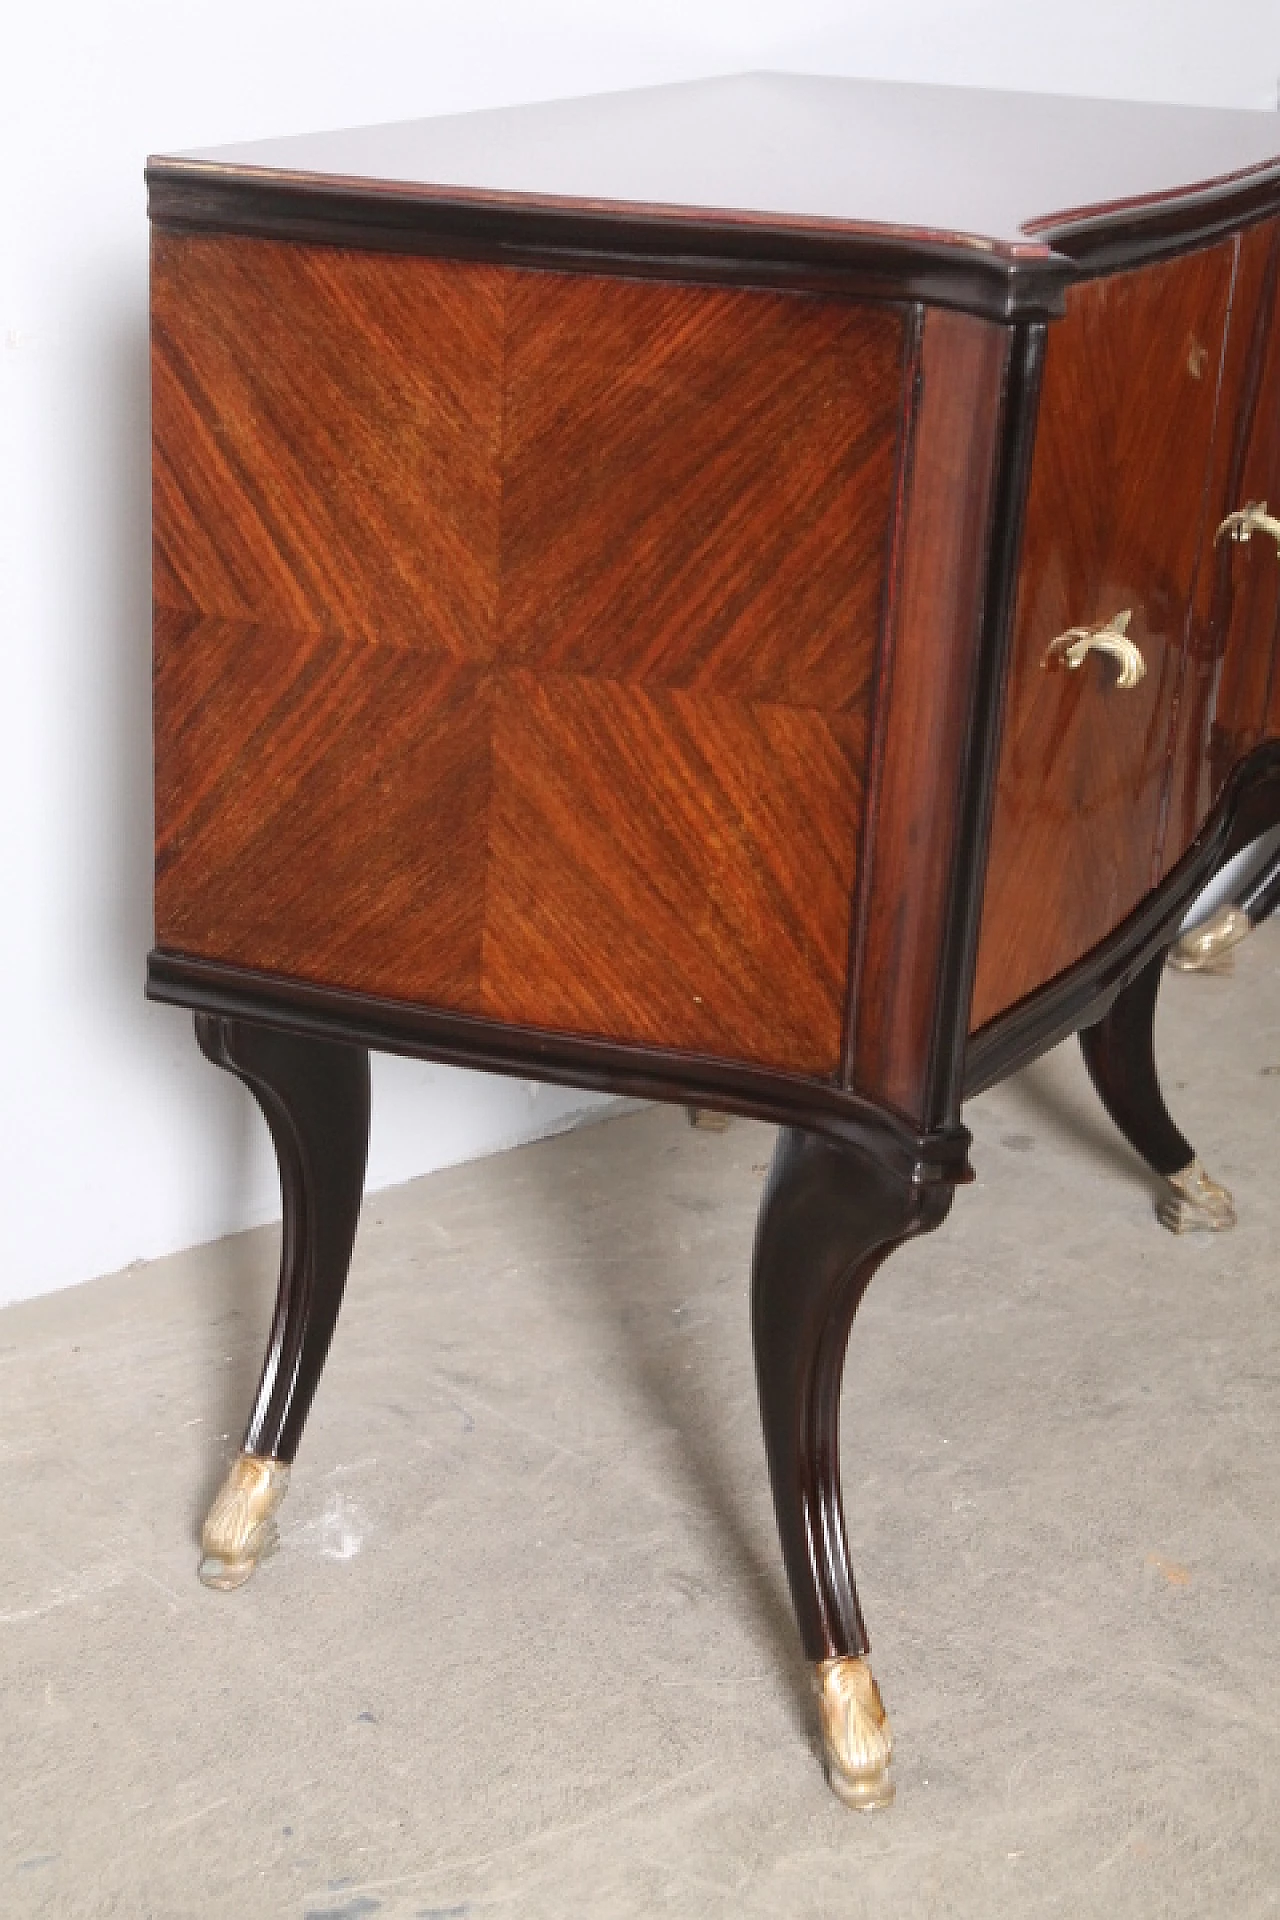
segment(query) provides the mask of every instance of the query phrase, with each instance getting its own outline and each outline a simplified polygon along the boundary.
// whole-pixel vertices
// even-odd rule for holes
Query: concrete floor
[[[1248,945],[1232,978],[1170,978],[1162,1011],[1162,1055],[1171,1103],[1241,1207],[1235,1234],[1174,1239],[1153,1223],[1150,1182],[1097,1109],[1072,1046],[972,1107],[978,1177],[939,1234],[900,1253],[873,1284],[855,1332],[846,1391],[846,1489],[862,1593],[898,1742],[898,1806],[870,1819],[841,1810],[822,1782],[772,1527],[754,1400],[746,1305],[747,1255],[771,1131],[739,1122],[723,1137],[689,1130],[679,1110],[648,1110],[376,1196],[365,1212],[344,1319],[283,1514],[283,1550],[236,1596],[209,1594],[195,1582],[195,1535],[253,1384],[274,1275],[274,1236],[260,1231],[0,1314],[0,1433],[10,1509],[0,1585],[1,1912],[7,1915],[423,1920],[477,1916],[782,1916],[1263,1915],[1280,1909],[1280,1301],[1274,1118],[1280,1094],[1280,927]]]

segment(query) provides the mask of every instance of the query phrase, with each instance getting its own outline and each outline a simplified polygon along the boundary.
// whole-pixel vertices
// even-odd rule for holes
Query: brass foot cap
[[[692,1127],[716,1133],[722,1133],[728,1130],[731,1123],[729,1115],[713,1109],[689,1105],[686,1109],[687,1118]]]
[[[236,1458],[205,1520],[201,1538],[202,1554],[198,1577],[207,1587],[228,1592],[246,1583],[257,1565],[279,1545],[275,1515],[289,1484],[289,1467],[278,1460],[242,1453]]]
[[[1231,968],[1233,951],[1254,929],[1247,914],[1235,907],[1229,905],[1219,909],[1205,921],[1181,937],[1168,953],[1168,964],[1176,970],[1228,972]]]
[[[876,1681],[865,1659],[849,1656],[818,1662],[812,1672],[818,1700],[827,1778],[834,1794],[847,1806],[860,1811],[872,1811],[891,1805],[896,1790],[888,1772],[893,1750],[891,1731]]]
[[[1187,1167],[1167,1180],[1167,1190],[1157,1202],[1156,1211],[1159,1222],[1175,1234],[1199,1229],[1218,1232],[1234,1228],[1237,1218],[1233,1198],[1228,1190],[1210,1177],[1196,1158]]]

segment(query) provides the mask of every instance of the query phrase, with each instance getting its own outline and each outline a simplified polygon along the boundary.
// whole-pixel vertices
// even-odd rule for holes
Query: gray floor
[[[946,1227],[883,1270],[859,1316],[846,1383],[846,1484],[859,1578],[900,1753],[898,1806],[874,1818],[843,1812],[821,1782],[774,1540],[754,1405],[746,1310],[747,1259],[770,1130],[744,1122],[722,1137],[690,1131],[678,1110],[649,1110],[377,1196],[366,1211],[344,1320],[284,1512],[283,1549],[239,1595],[211,1595],[196,1584],[194,1538],[257,1369],[276,1252],[268,1231],[239,1238],[0,1314],[0,1431],[10,1512],[0,1586],[4,1915],[461,1920],[461,1916],[774,1916],[1263,1915],[1280,1907],[1280,1663],[1276,1110],[1280,1095],[1280,928],[1245,949],[1234,979],[1171,979],[1161,1021],[1167,1087],[1181,1119],[1241,1205],[1235,1234],[1175,1240],[1153,1224],[1150,1181],[1100,1117],[1072,1047],[972,1108],[978,1185],[962,1193]]]

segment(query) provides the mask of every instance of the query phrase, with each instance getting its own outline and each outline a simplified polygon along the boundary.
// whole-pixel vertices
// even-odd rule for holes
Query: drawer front
[[[1280,295],[1280,222],[1270,221],[1241,235],[1211,477],[1208,524],[1214,537],[1200,568],[1178,722],[1162,868],[1167,871],[1188,847],[1218,797],[1232,768],[1264,738],[1280,736],[1280,690],[1275,669],[1280,609]],[[1276,527],[1238,528],[1246,540],[1221,530],[1231,515],[1251,504],[1267,507]]]
[[[1077,961],[1130,912],[1155,881],[1178,693],[1198,560],[1205,541],[1206,495],[1235,250],[1231,241],[1187,258],[1082,285],[1070,292],[1066,317],[1050,327],[1027,515],[971,1024],[975,1029]],[[1116,659],[1094,650],[1074,672],[1050,649],[1061,635],[1117,619],[1141,655],[1146,674],[1133,685],[1122,685]]]
[[[901,311],[803,295],[678,287],[235,239],[157,234],[153,276],[158,944],[175,951],[466,1014],[826,1075],[841,1067],[872,682],[897,469],[905,332]]]

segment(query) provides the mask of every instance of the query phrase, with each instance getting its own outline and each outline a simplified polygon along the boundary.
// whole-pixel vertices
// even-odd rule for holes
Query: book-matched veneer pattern
[[[791,295],[537,274],[477,264],[157,232],[153,268],[156,571],[157,936],[160,947],[403,1001],[675,1048],[827,1077],[840,1072],[873,683],[898,470],[906,321],[903,309]]]

